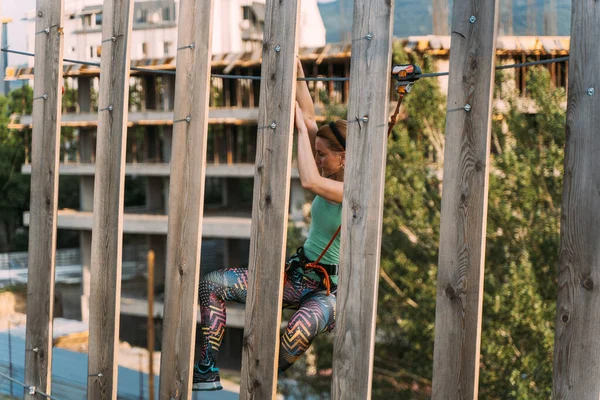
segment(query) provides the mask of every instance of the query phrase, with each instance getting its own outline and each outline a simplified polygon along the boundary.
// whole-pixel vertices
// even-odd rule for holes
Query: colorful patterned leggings
[[[307,277],[298,269],[288,274],[284,287],[283,308],[291,308],[297,310],[290,319],[280,341],[279,362],[279,372],[286,371],[309,347],[316,335],[322,332],[333,330],[335,324],[336,298],[334,294],[326,295],[323,284]],[[218,353],[223,337],[226,325],[226,316],[225,301],[246,302],[248,269],[243,268],[221,269],[208,274],[201,280],[199,290],[199,299],[201,310],[201,323],[203,335],[203,342],[200,365],[214,365],[217,360]]]

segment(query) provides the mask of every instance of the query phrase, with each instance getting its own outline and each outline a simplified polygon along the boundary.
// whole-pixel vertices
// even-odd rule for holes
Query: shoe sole
[[[223,388],[219,382],[203,382],[201,383],[197,383],[193,384],[192,389],[192,391],[213,391],[222,390]]]

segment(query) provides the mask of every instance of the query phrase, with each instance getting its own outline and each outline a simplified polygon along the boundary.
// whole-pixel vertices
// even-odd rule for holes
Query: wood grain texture
[[[127,132],[130,57],[129,53],[132,24],[133,0],[105,0],[103,10],[102,47],[97,139],[91,262],[90,319],[89,328],[88,389],[88,399],[116,399],[117,389],[117,367],[116,352],[118,348],[119,329],[121,276],[125,155]]]
[[[27,312],[25,370],[25,383],[49,394],[50,389],[52,354],[52,336],[55,258],[60,133],[62,73],[63,37],[62,31],[64,2],[60,0],[38,0],[36,4],[35,43],[35,57],[32,147],[32,159],[29,238],[29,277],[27,287]],[[40,398],[26,394],[26,399]]]
[[[350,90],[348,110],[348,133],[342,221],[340,260],[341,266],[339,279],[333,365],[332,399],[369,399],[371,395],[379,271],[387,140],[388,102],[390,85],[393,2],[382,0],[359,0],[354,3],[354,15],[350,72]],[[367,122],[361,121],[365,117],[369,117]]]
[[[250,246],[249,287],[246,307],[242,365],[242,376],[240,394],[240,399],[275,399],[276,389],[282,297],[283,271],[286,243],[294,120],[296,66],[299,8],[298,0],[288,1],[267,1],[263,47],[257,139],[256,165],[254,181],[253,208]]]
[[[450,66],[445,143],[444,168],[435,328],[433,387],[433,399],[476,399],[478,394],[480,344],[487,209],[492,100],[494,75],[498,1],[479,2],[464,0],[458,0],[454,2]],[[470,15],[476,17],[474,24],[469,21]],[[470,111],[463,109],[468,103]]]
[[[155,400],[154,391],[155,393],[154,376],[154,357],[153,357],[155,346],[154,306],[154,291],[155,259],[155,254],[153,250],[149,250],[147,254],[147,300],[148,304],[147,325],[147,337],[148,361],[148,398],[151,400]]]
[[[598,289],[600,280],[600,205],[600,131],[600,53],[597,48],[600,38],[600,2],[592,0],[572,2],[571,41],[569,64],[569,80],[566,131],[565,163],[561,227],[554,364],[553,399],[597,400],[600,393],[600,312],[600,293]]]
[[[167,246],[165,315],[163,329],[160,387],[160,399],[187,399],[191,397],[192,368],[196,330],[196,311],[198,295],[198,283],[200,276],[200,256],[204,199],[210,82],[210,68],[212,31],[211,27],[213,1],[182,0],[180,4],[177,52],[177,73],[175,83],[175,101],[171,163]]]

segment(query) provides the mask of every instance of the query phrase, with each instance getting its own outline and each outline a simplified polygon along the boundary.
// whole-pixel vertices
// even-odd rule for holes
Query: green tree
[[[30,185],[30,175],[21,174],[21,167],[27,160],[31,153],[31,129],[16,130],[8,128],[9,123],[18,121],[19,117],[23,115],[31,115],[33,106],[33,89],[26,85],[18,89],[12,91],[5,97],[0,97],[0,194],[0,227],[2,231],[0,245],[0,252],[27,250],[28,240],[28,231],[22,224],[23,213],[29,209]],[[77,209],[79,205],[79,181],[77,177],[69,176],[61,176],[59,180],[58,208],[72,208]],[[61,136],[60,159],[74,161],[76,154],[76,132],[74,128],[61,128]],[[77,91],[69,86],[66,80],[62,100],[63,112],[76,112]],[[60,231],[57,240],[57,247],[72,247],[78,236],[76,231]]]
[[[557,263],[564,138],[564,90],[552,88],[548,71],[542,68],[531,70],[528,75],[528,99],[524,100],[512,92],[502,94],[508,110],[493,128],[494,143],[491,160],[482,340],[481,353],[480,395],[487,399],[548,399],[551,394],[553,339],[556,289],[554,267]],[[420,81],[405,103],[408,120],[401,122],[389,144],[384,218],[381,267],[399,288],[393,291],[381,280],[380,289],[376,351],[374,369],[373,397],[425,398],[429,396],[433,352],[437,250],[439,243],[440,177],[443,145],[442,135],[444,116],[438,105],[443,103],[433,82]],[[539,112],[529,115],[519,112],[524,101],[532,104]]]
[[[9,93],[8,97],[0,96],[0,194],[0,228],[3,232],[4,241],[0,241],[0,252],[25,250],[27,245],[27,233],[22,227],[22,212],[28,208],[29,198],[29,178],[20,174],[21,166],[25,160],[26,139],[30,136],[29,131],[19,131],[8,128],[9,123],[19,115],[27,113],[31,114],[33,93],[31,87],[25,86]]]
[[[377,338],[375,349],[373,388],[373,398],[428,398],[430,393],[433,358],[434,321],[441,190],[440,174],[443,158],[443,131],[445,123],[445,99],[440,90],[437,80],[425,79],[417,83],[409,95],[405,97],[402,108],[406,118],[400,120],[388,142],[381,257],[381,275],[378,305]],[[420,59],[416,54],[406,55],[397,41],[394,47],[393,60],[395,64],[415,63],[421,66],[424,72],[431,72],[433,68],[432,61],[427,55]]]
[[[487,240],[487,259],[485,281],[484,314],[482,337],[482,360],[480,394],[490,399],[546,399],[551,396],[556,288],[556,267],[558,260],[559,230],[565,136],[565,90],[552,87],[548,69],[536,68],[529,71],[527,78],[528,100],[538,111],[533,114],[521,114],[519,104],[523,102],[514,92],[503,96],[508,105],[503,122],[494,125],[493,161],[490,176]]]

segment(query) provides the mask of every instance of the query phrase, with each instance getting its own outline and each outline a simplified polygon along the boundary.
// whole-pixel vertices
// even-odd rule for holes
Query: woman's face
[[[315,141],[315,147],[316,153],[315,157],[316,163],[323,177],[329,177],[334,174],[338,173],[343,170],[342,167],[345,161],[344,156],[344,152],[333,151],[329,148],[327,140],[320,137],[317,137]]]

